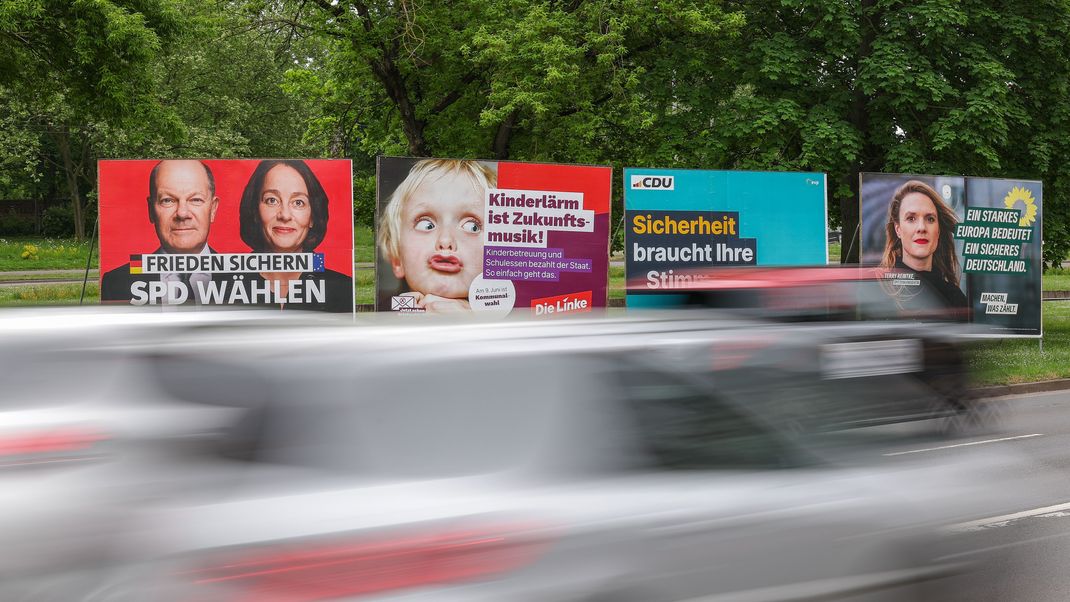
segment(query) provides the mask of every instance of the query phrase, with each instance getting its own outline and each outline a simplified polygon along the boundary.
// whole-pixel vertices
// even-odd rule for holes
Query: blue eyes
[[[471,234],[475,234],[481,232],[481,225],[478,219],[468,218],[461,222],[459,228],[464,232]],[[421,232],[429,232],[435,230],[437,226],[431,218],[423,217],[417,220],[414,225],[415,230]]]

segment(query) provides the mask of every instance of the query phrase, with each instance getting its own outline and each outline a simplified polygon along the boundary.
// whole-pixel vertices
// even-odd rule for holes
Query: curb
[[[978,398],[992,398],[1005,396],[1070,390],[1070,378],[1065,379],[1058,379],[1043,381],[1005,385],[988,386],[984,387],[974,388],[971,392]]]

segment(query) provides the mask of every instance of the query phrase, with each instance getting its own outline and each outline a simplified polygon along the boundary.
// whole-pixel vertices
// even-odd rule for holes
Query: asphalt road
[[[934,437],[923,423],[899,425],[874,435],[879,444],[867,446],[855,459],[861,462],[876,462],[890,465],[922,459],[952,462],[973,454],[992,454],[1016,459],[1005,471],[989,475],[992,495],[1014,499],[1014,506],[1003,512],[954,525],[951,530],[967,544],[966,550],[955,553],[951,559],[965,561],[984,560],[984,570],[948,581],[939,599],[981,601],[1070,601],[1070,431],[1070,390],[999,398],[1000,422],[995,429],[983,435],[951,439]],[[997,561],[985,560],[994,555]]]
[[[1001,436],[1018,436],[1022,438],[988,444],[1008,447],[1023,457],[1032,473],[1020,477],[1053,476],[1056,485],[1049,490],[1031,492],[1028,504],[1020,510],[967,525],[966,535],[974,541],[978,555],[990,550],[1011,553],[1000,566],[993,567],[984,577],[962,584],[963,600],[1010,600],[1063,601],[1070,600],[1070,522],[1070,468],[1070,391],[1009,398]],[[957,450],[944,450],[951,454]]]

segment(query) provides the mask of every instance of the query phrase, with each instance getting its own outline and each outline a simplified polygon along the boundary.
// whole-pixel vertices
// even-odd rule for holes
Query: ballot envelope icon
[[[391,311],[414,311],[417,309],[415,297],[407,295],[399,295],[397,296],[392,296],[391,301]]]

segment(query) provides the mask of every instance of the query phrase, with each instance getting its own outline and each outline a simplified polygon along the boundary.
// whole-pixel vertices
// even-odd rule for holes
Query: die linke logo
[[[632,175],[630,184],[632,190],[674,190],[674,176],[656,175]]]

